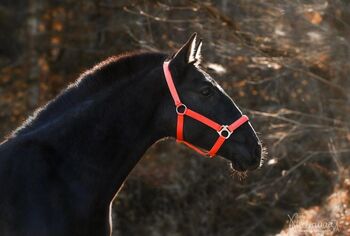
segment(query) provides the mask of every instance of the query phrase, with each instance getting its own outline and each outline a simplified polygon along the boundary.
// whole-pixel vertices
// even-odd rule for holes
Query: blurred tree
[[[3,0],[0,5],[0,49],[0,135],[4,136],[23,121],[34,109],[52,98],[70,82],[74,81],[81,72],[108,56],[131,50],[164,51],[172,52],[195,30],[204,40],[204,68],[210,72],[251,118],[269,151],[269,159],[262,168],[241,181],[237,179],[220,159],[210,161],[200,158],[193,158],[196,154],[171,142],[158,143],[149,151],[134,171],[117,198],[114,215],[115,235],[255,235],[288,234],[288,216],[299,212],[312,223],[336,219],[339,225],[339,235],[347,235],[350,231],[349,167],[350,137],[349,127],[350,101],[349,59],[350,15],[350,2],[341,0],[317,0],[283,1],[243,0],[230,1],[224,0],[196,1],[184,0],[134,1],[118,0],[71,1]]]

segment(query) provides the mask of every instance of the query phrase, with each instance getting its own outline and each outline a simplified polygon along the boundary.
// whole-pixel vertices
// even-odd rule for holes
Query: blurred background
[[[350,179],[349,175],[350,133],[349,127],[350,101],[350,2],[346,0],[233,0],[192,1],[186,0],[93,0],[0,0],[0,106],[0,142],[11,130],[20,125],[33,110],[49,101],[85,70],[109,56],[134,50],[174,52],[195,31],[203,38],[203,66],[225,89],[251,119],[269,153],[263,167],[245,177],[241,177],[232,172],[226,162],[219,158],[212,160],[202,158],[192,151],[171,141],[157,143],[148,151],[129,177],[114,203],[113,218],[114,235],[346,235],[350,235]]]

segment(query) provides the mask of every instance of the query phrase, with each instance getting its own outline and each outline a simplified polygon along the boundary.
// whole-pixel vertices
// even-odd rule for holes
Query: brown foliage
[[[0,27],[6,34],[0,36],[0,135],[4,136],[17,126],[37,107],[48,101],[84,70],[105,57],[125,51],[140,49],[155,51],[160,50],[174,50],[195,30],[204,40],[204,65],[252,119],[269,152],[268,158],[264,167],[241,180],[231,173],[223,160],[208,160],[199,158],[192,152],[171,142],[160,143],[151,148],[129,178],[116,201],[114,216],[115,235],[267,235],[279,232],[283,235],[289,233],[288,216],[299,212],[305,222],[314,223],[333,220],[339,223],[339,232],[322,232],[337,235],[349,235],[349,162],[350,142],[349,119],[350,109],[349,98],[350,6],[348,2],[339,0],[287,1],[240,0],[236,1],[192,1],[186,0],[170,1],[74,1],[30,1],[26,3],[15,1],[0,4]]]

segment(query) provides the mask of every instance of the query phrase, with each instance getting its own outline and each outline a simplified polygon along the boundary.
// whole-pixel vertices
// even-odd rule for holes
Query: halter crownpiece
[[[224,143],[226,139],[228,139],[235,130],[249,120],[247,116],[243,115],[238,119],[229,125],[221,125],[210,119],[190,109],[183,103],[181,101],[178,94],[169,68],[170,60],[163,63],[163,70],[168,87],[175,104],[175,110],[177,114],[177,125],[176,138],[178,142],[183,143],[200,154],[206,156],[213,158]],[[208,126],[218,132],[219,137],[209,151],[204,151],[183,139],[184,118],[186,115]]]

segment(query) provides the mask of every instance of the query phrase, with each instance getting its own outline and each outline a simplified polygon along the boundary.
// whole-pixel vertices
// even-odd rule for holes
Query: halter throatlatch
[[[169,67],[170,61],[165,61],[163,64],[163,69],[166,81],[170,92],[175,104],[175,110],[177,114],[177,129],[176,133],[178,142],[183,143],[197,152],[204,156],[214,157],[220,148],[223,144],[231,135],[236,129],[249,120],[247,116],[243,115],[240,118],[229,125],[221,125],[210,119],[188,108],[180,99],[173,81],[171,73]],[[209,151],[204,151],[183,139],[184,116],[188,116],[208,126],[218,132],[219,137]]]

